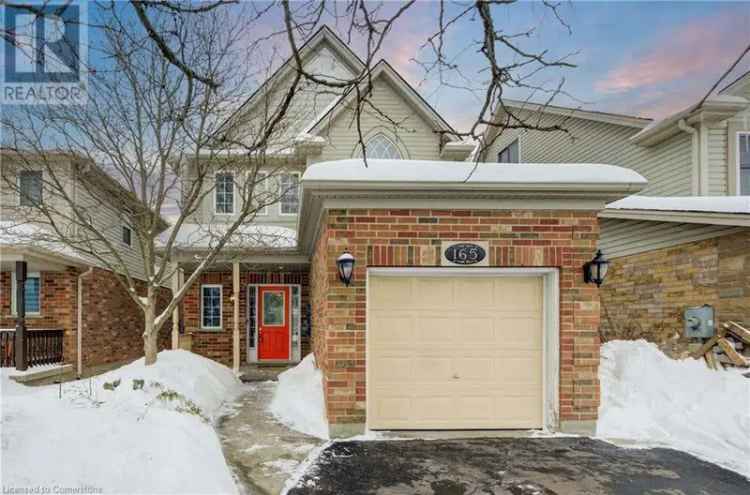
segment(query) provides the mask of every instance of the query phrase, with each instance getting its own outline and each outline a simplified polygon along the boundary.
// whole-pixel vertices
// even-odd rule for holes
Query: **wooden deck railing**
[[[25,345],[27,362],[27,366],[31,367],[40,365],[62,363],[63,361],[63,329],[46,329],[42,330],[30,329],[25,331]],[[0,331],[0,362],[3,367],[15,367],[15,331],[6,331]]]

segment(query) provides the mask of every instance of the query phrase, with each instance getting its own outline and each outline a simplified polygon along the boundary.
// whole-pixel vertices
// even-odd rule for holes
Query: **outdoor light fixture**
[[[605,258],[601,250],[597,250],[595,257],[590,261],[584,264],[583,267],[584,283],[595,283],[599,287],[603,282],[607,272],[609,262]]]
[[[336,262],[337,264],[339,275],[340,280],[347,286],[349,286],[351,282],[355,262],[355,258],[347,251],[338,257]]]

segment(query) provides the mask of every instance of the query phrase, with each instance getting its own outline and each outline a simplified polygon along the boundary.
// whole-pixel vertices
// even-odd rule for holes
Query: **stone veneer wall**
[[[433,267],[440,265],[440,245],[443,240],[489,240],[489,264],[493,267],[558,267],[560,272],[560,419],[564,422],[589,422],[596,419],[599,402],[598,366],[599,362],[599,296],[596,287],[582,283],[581,265],[594,255],[599,231],[595,211],[559,211],[525,210],[502,211],[389,209],[338,209],[328,211],[312,260],[312,298],[315,315],[313,337],[317,363],[324,373],[324,392],[329,423],[339,431],[355,430],[365,422],[365,371],[366,271],[368,267],[402,266]],[[357,258],[352,286],[347,287],[339,282],[335,260],[346,249]]]
[[[717,324],[730,320],[750,326],[750,230],[611,260],[610,270],[602,287],[602,332],[605,339],[644,339],[658,344],[667,352],[674,356],[685,355],[688,341],[683,335],[683,312],[686,307],[709,304],[715,307]]]
[[[117,281],[112,272],[97,268],[84,278],[83,303],[84,312],[82,350],[84,367],[102,365],[132,360],[143,356],[143,319],[142,312]],[[55,329],[60,328],[64,330],[63,347],[64,363],[76,365],[77,359],[77,279],[80,271],[74,268],[69,268],[62,272],[41,272],[41,310],[39,316],[27,316],[27,329]],[[1,272],[0,277],[0,328],[15,328],[16,319],[11,312],[11,272]],[[160,349],[168,348],[171,322],[167,322],[160,333]],[[165,307],[171,294],[168,289],[161,289],[159,308]],[[145,282],[139,286],[139,292],[145,292]]]
[[[231,270],[224,272],[205,272],[186,294],[182,304],[182,312],[185,331],[192,333],[192,351],[231,367],[232,363],[233,329],[233,303],[231,299],[233,283]],[[246,346],[247,284],[301,284],[302,327],[305,328],[305,307],[309,300],[309,277],[307,271],[273,272],[259,272],[241,271],[240,276],[240,355],[241,363],[245,363],[247,358]],[[200,311],[200,288],[201,284],[221,284],[223,288],[222,317],[222,329],[217,331],[201,330]],[[301,356],[303,357],[310,352],[310,337],[303,337],[301,341]]]

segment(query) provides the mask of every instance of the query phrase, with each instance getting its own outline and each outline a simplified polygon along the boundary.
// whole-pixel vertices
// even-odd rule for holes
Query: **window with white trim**
[[[234,214],[234,175],[230,173],[220,173],[215,175],[215,212],[218,214]]]
[[[498,153],[498,163],[519,163],[519,146],[518,139],[513,141],[513,142]]]
[[[738,150],[739,180],[738,182],[740,195],[750,195],[750,133],[742,133],[738,135]]]
[[[39,273],[27,273],[27,277],[24,289],[25,295],[25,307],[27,315],[40,315],[41,302],[40,298],[41,294],[41,279]],[[15,271],[12,276],[11,293],[11,310],[13,315],[17,314],[16,289],[17,285]]]
[[[294,215],[298,213],[299,207],[299,173],[289,173],[280,175],[280,190],[281,194],[280,203],[280,213],[283,215]]]
[[[129,226],[125,225],[123,225],[121,229],[122,230],[121,235],[121,240],[124,244],[128,246],[132,246],[132,230]]]
[[[34,171],[24,170],[19,172],[19,202],[20,206],[33,206],[42,204],[43,196],[43,177],[41,171]]]
[[[378,133],[367,141],[365,145],[365,149],[367,158],[378,159],[402,159],[402,154],[397,145],[390,139],[382,133]]]
[[[222,328],[222,285],[201,285],[201,327],[204,329],[210,329],[217,330]]]

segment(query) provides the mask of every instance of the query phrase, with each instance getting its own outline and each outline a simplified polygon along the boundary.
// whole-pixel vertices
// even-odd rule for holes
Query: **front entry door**
[[[290,286],[259,286],[258,291],[258,360],[290,360],[290,329],[289,312]]]

